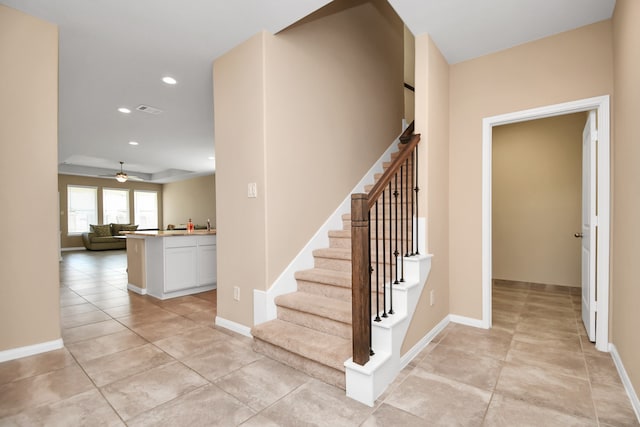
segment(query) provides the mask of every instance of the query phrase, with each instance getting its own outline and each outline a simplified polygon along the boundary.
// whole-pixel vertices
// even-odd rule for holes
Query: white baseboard
[[[629,397],[637,418],[640,423],[640,400],[634,388],[628,375],[615,345],[610,343],[609,346],[609,350],[622,382],[627,393]]]
[[[450,314],[448,317],[451,322],[463,325],[484,329],[488,329],[484,325],[483,321],[480,319],[476,319],[458,315]]]
[[[37,344],[0,351],[0,362],[3,362],[33,355],[63,348],[63,341],[61,338],[56,340],[41,343]]]
[[[137,286],[130,283],[127,284],[127,289],[130,290],[135,293],[142,295],[146,295],[147,293],[147,289],[145,288],[141,288]]]
[[[215,321],[215,325],[232,331],[248,337],[253,338],[251,334],[251,328],[241,324],[219,317],[221,316],[216,316]]]
[[[65,248],[61,248],[61,252],[72,251],[80,251],[80,250],[84,251],[88,250],[84,247],[67,247]]]
[[[400,358],[400,369],[402,370],[439,334],[450,322],[449,316],[446,316],[408,351]]]

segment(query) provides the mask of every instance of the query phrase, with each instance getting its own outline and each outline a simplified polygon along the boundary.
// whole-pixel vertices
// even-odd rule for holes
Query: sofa
[[[83,243],[86,249],[94,251],[120,249],[126,249],[126,239],[121,237],[114,237],[117,236],[121,236],[121,231],[133,231],[137,230],[138,225],[124,224],[112,224],[100,225],[90,225],[90,232],[82,234]]]

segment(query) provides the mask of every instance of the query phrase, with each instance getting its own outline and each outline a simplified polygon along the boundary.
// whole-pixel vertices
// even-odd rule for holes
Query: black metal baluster
[[[392,247],[393,241],[393,214],[391,198],[392,192],[392,185],[390,180],[389,182],[388,188],[389,194],[389,258],[390,269],[389,286],[389,296],[390,308],[388,313],[392,315],[394,314],[393,307],[393,269],[397,266],[394,262]],[[397,269],[396,271],[396,279],[397,277]]]
[[[382,195],[382,208],[383,206],[382,215],[382,273],[383,301],[383,313],[382,317],[387,318],[388,316],[386,310],[386,240],[385,213],[386,209],[385,200],[386,200],[385,195],[386,191],[383,190]]]
[[[399,220],[398,215],[398,198],[399,194],[398,189],[398,173],[396,173],[394,177],[395,181],[395,189],[393,194],[394,196],[395,218],[395,242],[393,255],[396,263],[395,274],[395,279],[394,283],[397,284],[399,283],[398,278],[398,258],[397,260],[399,254],[398,249],[398,224]]]
[[[373,269],[371,265],[371,214],[371,210],[369,210],[368,215],[368,242],[369,240],[368,249],[368,262],[370,274],[369,275],[369,280],[368,293],[369,291],[368,300],[368,311],[369,315],[368,319],[371,319],[372,315],[371,310],[372,302],[371,291],[372,283],[371,276],[373,272]],[[369,328],[369,353],[372,357],[375,353],[372,347],[372,328]]]
[[[404,253],[403,249],[404,243],[404,224],[401,219],[400,226],[400,247],[401,269],[401,277],[400,282],[404,282]],[[399,170],[400,178],[400,211],[402,216],[404,194],[404,189],[403,191],[404,181],[404,166],[400,166],[400,172]]]
[[[413,192],[414,184],[414,172],[415,168],[414,151],[411,154],[411,161],[412,165],[411,172],[411,184],[410,188],[411,196],[411,239],[410,238],[411,244],[411,251],[410,256],[415,255],[414,246],[414,214],[415,210],[414,203],[414,190]]]
[[[375,232],[375,239],[376,257],[375,266],[376,288],[376,316],[374,321],[379,322],[381,321],[379,314],[379,258],[378,229],[378,222],[379,210],[378,202],[376,199],[376,203],[375,207],[376,209]]]
[[[412,183],[409,182],[409,159],[407,158],[405,162],[405,167],[406,165],[405,171],[407,175],[406,178],[406,188],[403,189],[404,192],[407,192],[407,198],[405,206],[405,234],[406,238],[405,245],[405,257],[411,257],[409,242],[410,242],[409,229],[409,221],[411,221],[411,217],[409,214],[409,196],[408,192],[410,192],[412,196],[414,194],[409,190],[412,186]]]
[[[418,161],[419,163],[418,154],[418,147],[416,144],[415,151],[415,197],[416,201],[415,210],[416,231],[415,236],[415,254],[419,256],[419,233],[420,231],[418,226],[419,216],[419,203],[418,196],[419,192],[418,179]]]

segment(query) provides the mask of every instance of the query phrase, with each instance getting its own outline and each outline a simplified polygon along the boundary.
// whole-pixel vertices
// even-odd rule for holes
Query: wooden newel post
[[[370,275],[369,248],[370,240],[369,234],[368,199],[368,194],[352,194],[351,203],[351,227],[352,249],[352,316],[353,338],[353,361],[358,364],[363,365],[368,362],[370,355],[370,336],[371,326],[370,303],[369,299],[370,295],[369,283]]]

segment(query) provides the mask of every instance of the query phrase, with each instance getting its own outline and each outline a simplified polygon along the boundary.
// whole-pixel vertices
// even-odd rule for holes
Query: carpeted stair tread
[[[301,280],[320,283],[338,287],[351,288],[352,277],[351,273],[340,271],[316,268],[304,270],[295,272],[295,278]]]
[[[317,249],[313,251],[313,256],[316,257],[328,258],[335,259],[351,261],[351,250],[342,248],[320,248],[322,249]]]
[[[349,229],[347,230],[332,230],[328,231],[328,236],[331,237],[347,238],[351,238],[351,230]]]
[[[335,321],[351,325],[352,321],[351,311],[352,307],[350,301],[338,300],[334,298],[302,292],[298,291],[276,297],[275,302],[277,306],[287,308],[325,318]]]
[[[352,346],[350,340],[321,332],[276,319],[252,327],[252,333],[255,338],[282,348],[290,352],[340,371],[344,372],[344,362],[351,357]]]

